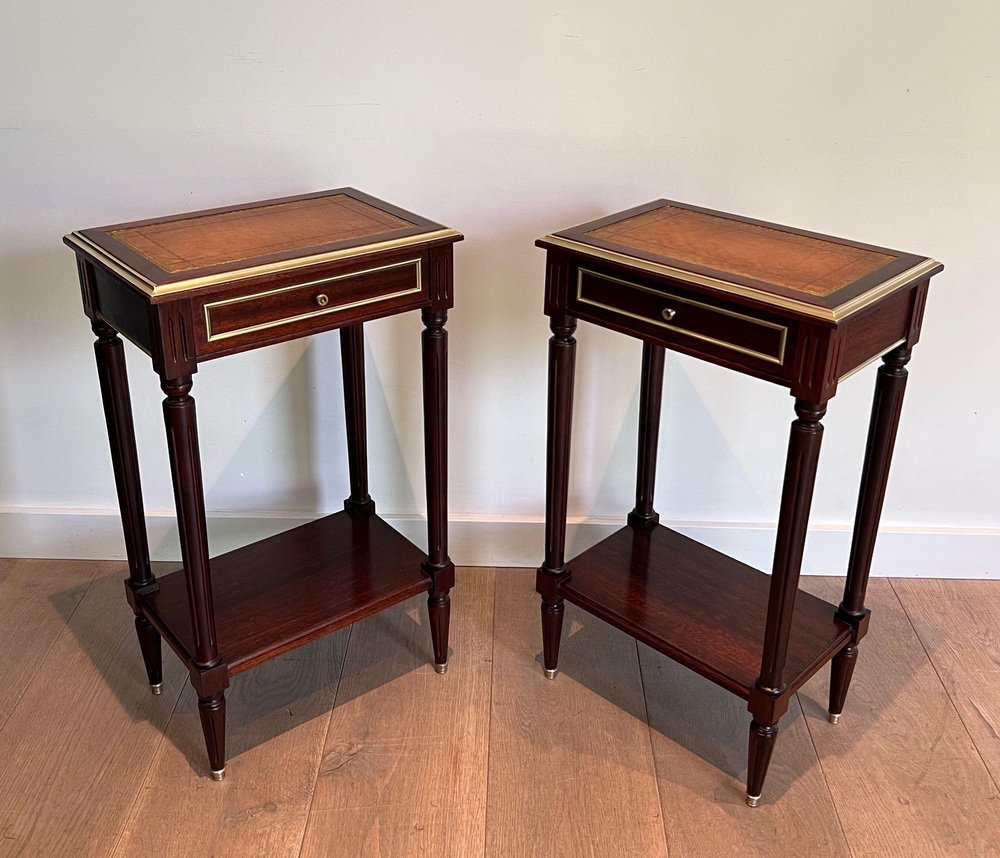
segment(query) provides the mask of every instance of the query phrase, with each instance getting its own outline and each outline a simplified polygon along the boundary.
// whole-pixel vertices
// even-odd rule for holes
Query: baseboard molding
[[[885,526],[880,535],[873,565],[873,575],[921,578],[1000,578],[1000,528],[902,527]],[[0,508],[0,557],[29,557],[99,559],[122,559],[124,555],[120,522],[115,511],[104,509],[12,508]],[[543,545],[543,526],[541,518],[453,515],[449,527],[450,554],[458,566],[534,567],[541,561]],[[764,571],[770,568],[775,531],[772,524],[680,521],[663,523]],[[309,521],[314,515],[287,512],[213,513],[208,516],[212,554],[217,554]],[[850,545],[849,525],[818,525],[810,529],[804,564],[805,574],[844,574]],[[170,511],[155,511],[147,516],[151,554],[155,560],[177,561],[179,557],[176,523]],[[620,527],[624,522],[605,518],[573,518],[567,526],[568,557],[572,557]],[[383,517],[421,547],[425,544],[424,521],[420,516],[387,514]]]

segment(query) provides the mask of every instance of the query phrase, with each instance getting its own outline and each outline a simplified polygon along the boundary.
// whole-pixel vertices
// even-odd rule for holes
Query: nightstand
[[[76,231],[64,239],[76,254],[85,310],[91,321],[129,565],[126,588],[152,693],[161,693],[161,638],[186,665],[198,697],[212,777],[221,781],[225,771],[225,690],[234,675],[417,594],[427,592],[435,669],[443,674],[448,663],[449,595],[455,572],[447,551],[447,313],[453,303],[452,246],[463,237],[453,230],[349,188],[342,189]],[[209,556],[192,376],[201,362],[333,329],[340,329],[350,487],[344,510],[215,558]],[[426,555],[378,517],[368,489],[363,322],[415,310],[421,311],[428,543]],[[163,405],[183,564],[181,570],[155,578],[151,572],[122,335],[148,355],[166,396]]]
[[[869,616],[865,594],[912,349],[918,338],[930,278],[943,268],[931,259],[665,200],[657,201],[544,237],[536,243],[547,251],[545,310],[550,320],[547,490],[545,559],[538,572],[546,676],[556,675],[565,600],[569,600],[746,700],[751,716],[746,802],[757,805],[782,717],[794,693],[825,664],[833,662],[829,720],[838,722]],[[787,387],[795,399],[771,577],[659,524],[653,500],[665,348]],[[565,543],[577,319],[642,340],[636,502],[626,526],[567,563]],[[797,590],[826,405],[848,376],[881,357],[844,596],[838,607]]]

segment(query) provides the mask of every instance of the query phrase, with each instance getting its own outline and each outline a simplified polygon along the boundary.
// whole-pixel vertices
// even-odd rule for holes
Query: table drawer
[[[692,295],[663,290],[581,267],[578,271],[573,309],[587,315],[607,318],[621,324],[624,317],[651,325],[672,339],[699,341],[715,351],[722,349],[753,357],[768,363],[780,365],[784,363],[788,330],[786,325],[755,316],[736,306],[730,307]]]
[[[228,342],[253,335],[265,338],[269,330],[280,335],[282,328],[305,332],[314,326],[318,331],[330,327],[336,316],[366,310],[394,307],[417,299],[422,294],[421,258],[417,257],[345,273],[319,277],[306,282],[288,286],[275,286],[235,297],[207,301],[204,305],[204,339],[210,350],[226,346]]]

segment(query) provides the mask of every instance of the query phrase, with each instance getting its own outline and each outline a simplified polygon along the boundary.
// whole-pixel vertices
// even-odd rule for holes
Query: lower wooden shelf
[[[747,700],[759,675],[770,578],[761,572],[661,525],[645,530],[624,527],[568,563],[569,577],[559,588],[565,598]],[[835,618],[835,606],[801,591],[797,595],[785,672],[787,694],[796,690],[851,639],[852,628]]]
[[[430,580],[420,569],[426,555],[376,515],[355,517],[342,511],[211,559],[213,594],[220,655],[231,676],[428,589]],[[181,658],[191,665],[194,645],[183,570],[158,577],[158,590],[139,597],[143,611]]]

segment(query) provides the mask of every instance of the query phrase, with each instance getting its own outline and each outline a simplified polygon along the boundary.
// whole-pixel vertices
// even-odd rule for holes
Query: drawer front
[[[656,289],[634,282],[580,267],[578,271],[575,295],[571,308],[587,315],[607,318],[620,326],[629,324],[629,318],[661,330],[665,338],[696,347],[699,342],[717,352],[721,350],[749,356],[771,364],[782,365],[785,361],[788,327],[778,322],[756,317],[740,308],[710,303],[697,296]]]
[[[303,335],[335,326],[340,316],[397,308],[419,301],[424,291],[421,274],[421,258],[417,257],[341,274],[321,277],[292,285],[275,287],[237,296],[206,301],[203,305],[203,351],[221,351],[249,339],[262,341],[291,334]]]

